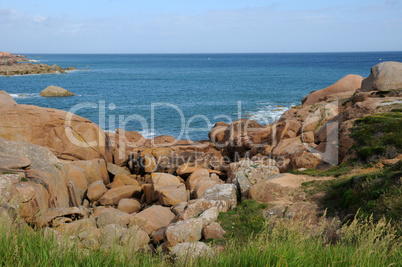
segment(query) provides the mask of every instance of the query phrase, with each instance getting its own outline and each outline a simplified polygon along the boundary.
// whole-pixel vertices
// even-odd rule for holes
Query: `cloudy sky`
[[[197,53],[270,52],[316,52],[361,51],[402,51],[402,0],[348,0],[329,1],[315,0],[285,0],[281,1],[259,0],[145,0],[70,0],[66,1],[44,0],[38,1],[26,0],[8,1],[0,0],[0,51],[8,51],[18,53]]]

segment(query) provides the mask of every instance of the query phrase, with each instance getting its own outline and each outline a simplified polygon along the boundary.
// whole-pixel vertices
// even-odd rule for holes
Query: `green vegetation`
[[[352,177],[335,182],[332,182],[327,193],[327,200],[333,203],[332,206],[341,211],[354,214],[360,209],[360,216],[368,217],[373,214],[375,222],[384,216],[388,220],[398,223],[402,222],[402,161],[399,161],[397,164],[379,171],[367,174]]]
[[[260,204],[251,199],[243,201],[234,209],[225,213],[220,213],[218,221],[221,225],[227,232],[226,236],[230,238],[236,238],[240,240],[246,241],[252,235],[261,233],[263,231],[265,224],[265,218],[263,212],[268,206],[267,204]]]
[[[359,158],[365,162],[374,160],[376,156],[384,156],[388,149],[394,147],[400,154],[402,151],[402,114],[398,109],[394,109],[392,112],[381,114],[377,114],[369,116],[356,120],[352,132],[351,137],[355,140],[356,144],[351,148],[356,151]]]
[[[328,176],[332,176],[337,177],[348,174],[352,168],[352,167],[345,164],[341,164],[343,165],[335,166],[325,171],[321,170],[313,169],[309,169],[302,171],[295,170],[291,170],[290,173],[297,174],[301,174],[306,175],[319,177]]]
[[[371,219],[355,220],[350,225],[344,225],[335,235],[331,230],[333,225],[323,220],[322,225],[315,233],[308,231],[308,222],[303,221],[293,222],[284,219],[278,220],[269,219],[262,232],[245,240],[235,238],[229,239],[223,251],[219,253],[217,248],[213,251],[218,254],[211,258],[202,258],[197,260],[187,259],[182,263],[173,261],[161,253],[151,254],[140,253],[130,258],[125,256],[128,251],[113,249],[104,250],[96,249],[90,251],[86,250],[80,250],[76,244],[71,245],[71,241],[66,240],[59,242],[53,238],[46,238],[38,232],[34,233],[24,230],[10,234],[10,231],[0,231],[0,266],[148,266],[223,266],[227,267],[244,266],[381,266],[397,266],[402,256],[401,245],[401,239],[396,236],[394,228],[383,220],[375,223]]]
[[[2,174],[16,174],[18,173],[7,171],[6,172],[2,172]]]

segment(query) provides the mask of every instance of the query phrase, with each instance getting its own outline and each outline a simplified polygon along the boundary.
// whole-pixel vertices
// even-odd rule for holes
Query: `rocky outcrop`
[[[22,141],[31,143],[48,148],[59,158],[69,160],[86,160],[102,158],[110,162],[111,158],[107,144],[105,134],[99,126],[86,119],[65,111],[28,105],[20,105],[0,105],[0,137],[14,141]]]
[[[323,101],[327,101],[329,97],[333,98],[336,94],[338,97],[341,92],[343,97],[348,97],[352,96],[357,89],[361,88],[363,77],[359,75],[349,75],[345,76],[334,84],[326,88],[316,91],[314,91],[305,97],[304,97],[302,101],[303,105],[310,105],[319,102]]]
[[[383,62],[376,65],[371,69],[371,73],[369,77],[363,80],[361,87],[361,92],[376,91],[387,91],[395,89],[402,89],[402,75],[401,77],[402,69],[402,63],[398,62]]]
[[[66,175],[66,168],[64,164],[56,158],[56,157],[50,150],[40,146],[24,142],[16,141],[10,141],[0,138],[0,152],[4,155],[10,155],[12,158],[19,157],[24,159],[24,165],[30,161],[30,169],[25,171],[26,181],[17,185],[17,191],[25,204],[26,208],[26,214],[35,215],[38,211],[35,207],[40,207],[40,211],[48,208],[65,207],[69,207],[70,200],[68,190],[68,179]],[[34,208],[32,211],[30,207]]]
[[[44,64],[34,64],[30,62],[28,63],[29,60],[25,58],[25,56],[18,55],[14,55],[8,52],[0,52],[0,76],[3,75],[11,76],[12,75],[22,75],[35,74],[64,73],[67,71],[76,70],[72,67],[66,68],[62,68],[56,65],[51,66]]]
[[[51,85],[44,89],[39,95],[43,97],[63,97],[74,96],[75,94],[63,88],[56,86]]]

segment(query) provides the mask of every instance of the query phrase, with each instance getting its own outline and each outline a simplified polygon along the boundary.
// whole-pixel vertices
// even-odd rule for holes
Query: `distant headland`
[[[62,68],[56,65],[51,66],[44,64],[37,64],[37,61],[32,60],[28,60],[25,56],[21,55],[15,55],[8,52],[4,52],[0,51],[0,76],[24,75],[35,74],[49,74],[64,73],[70,70],[75,70],[75,68],[71,67],[66,68]]]

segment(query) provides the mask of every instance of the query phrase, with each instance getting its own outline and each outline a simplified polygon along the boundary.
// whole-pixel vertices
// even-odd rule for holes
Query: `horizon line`
[[[201,55],[210,54],[318,54],[331,53],[335,54],[339,53],[383,53],[402,52],[402,50],[399,51],[395,50],[385,50],[383,51],[337,51],[315,52],[257,52],[98,52],[94,53],[88,52],[11,52],[9,53],[22,55],[27,54],[74,54],[78,55],[82,54],[91,55],[150,55],[192,55],[197,54]],[[7,52],[5,51],[0,51],[1,52]]]

